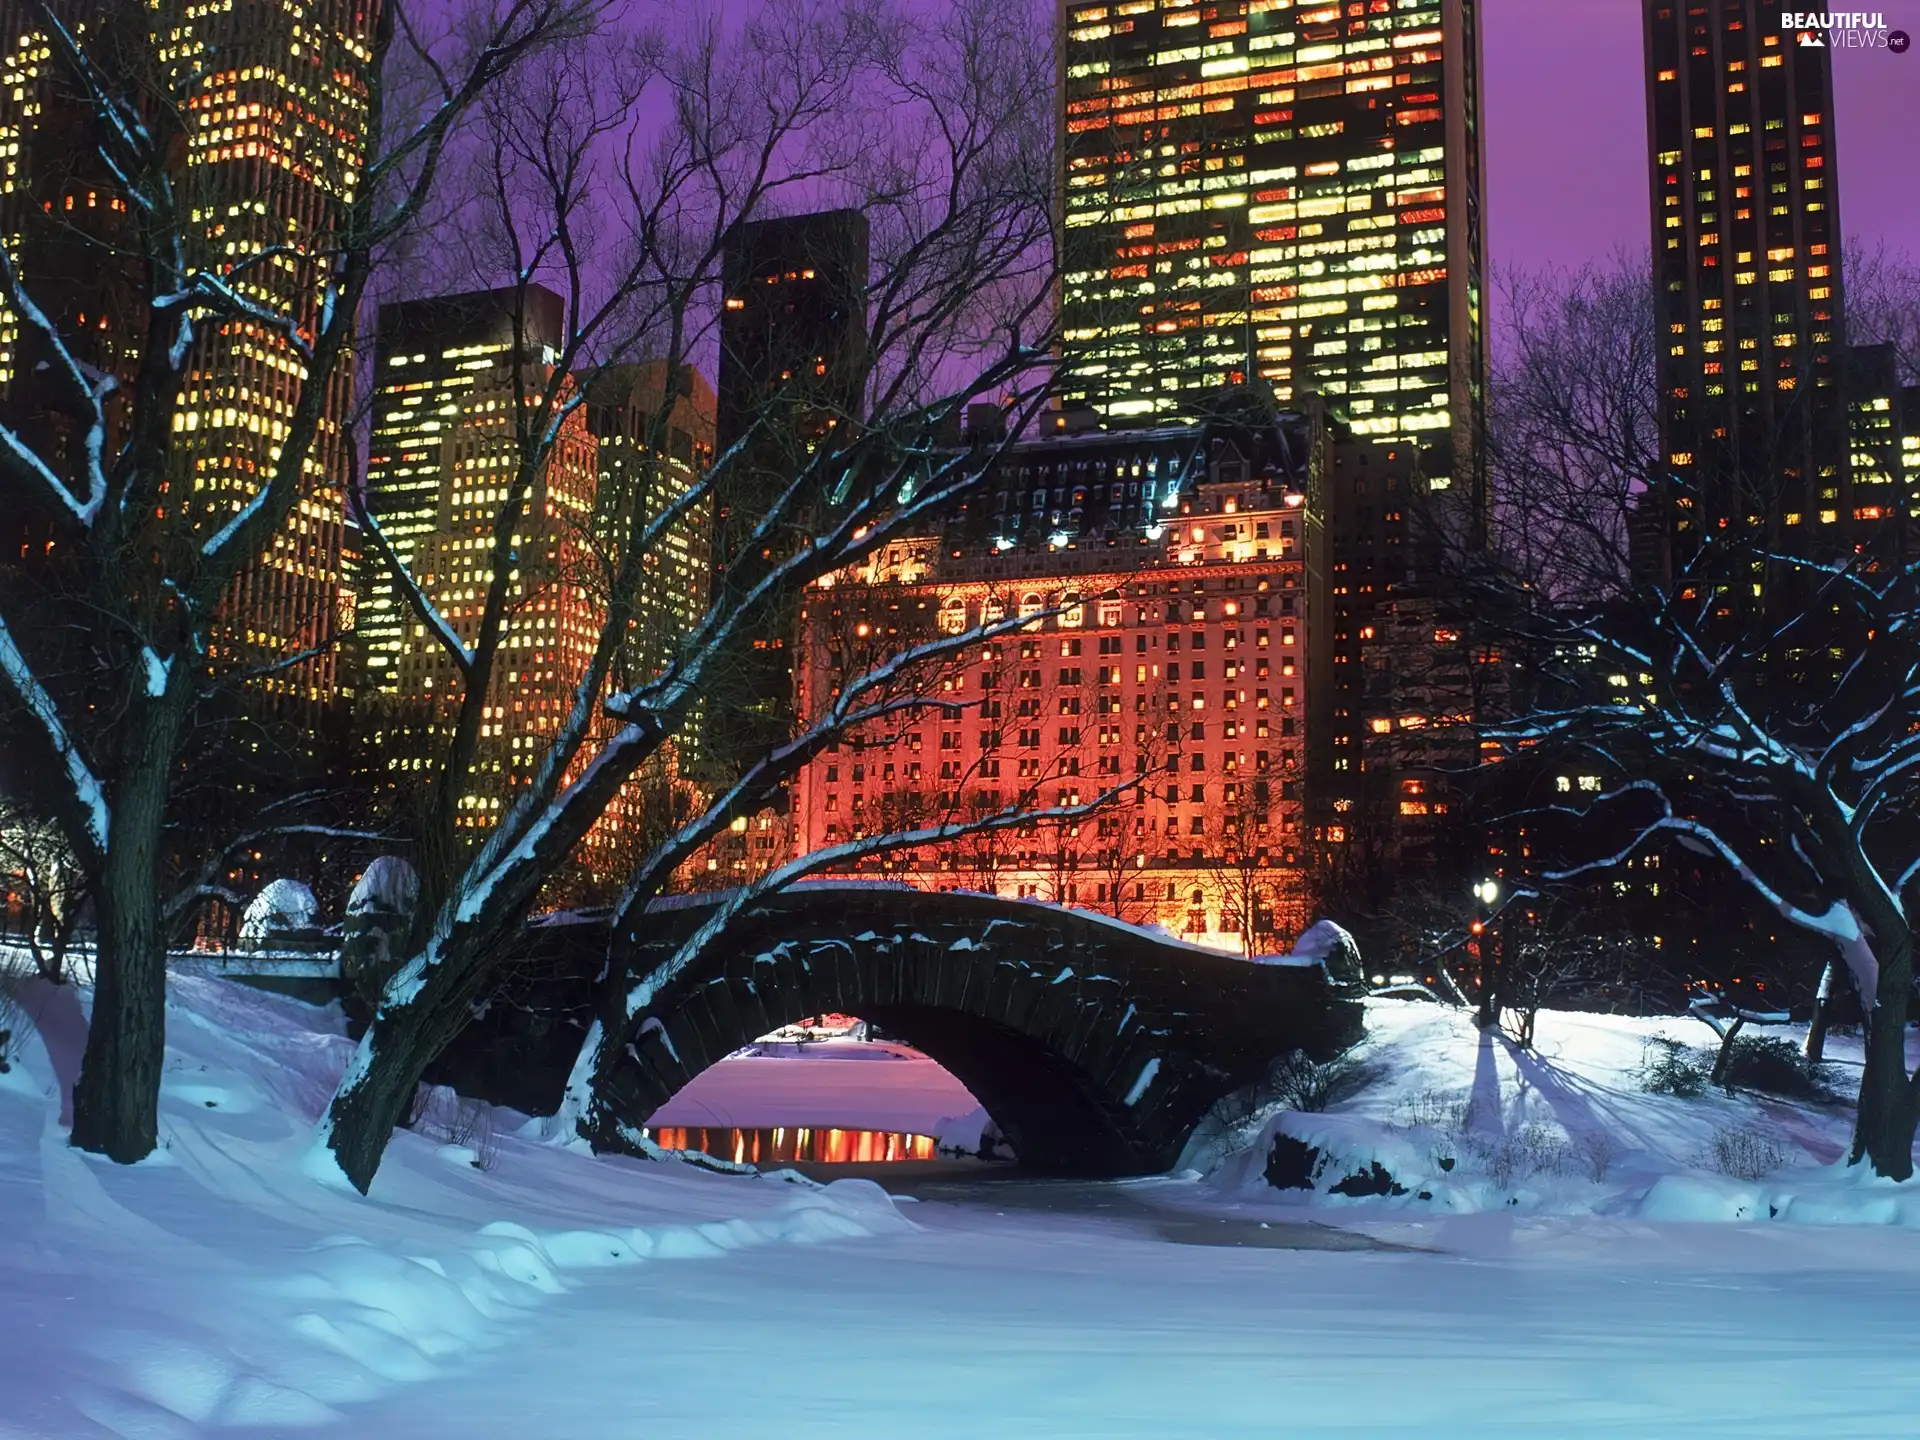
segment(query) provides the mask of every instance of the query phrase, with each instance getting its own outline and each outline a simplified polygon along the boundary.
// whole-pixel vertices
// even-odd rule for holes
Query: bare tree
[[[1801,533],[1779,490],[1798,457],[1804,398],[1820,391],[1810,370],[1779,379],[1778,435],[1745,435],[1738,472],[1704,474],[1691,484],[1653,465],[1655,384],[1650,349],[1628,341],[1643,314],[1645,281],[1620,275],[1606,283],[1619,324],[1584,325],[1586,282],[1566,287],[1573,300],[1548,303],[1542,345],[1519,345],[1496,398],[1496,455],[1533,508],[1519,519],[1548,549],[1509,535],[1509,574],[1477,577],[1480,613],[1528,658],[1533,689],[1516,708],[1517,718],[1486,730],[1522,780],[1575,762],[1596,784],[1520,808],[1536,873],[1551,885],[1609,877],[1663,844],[1723,870],[1789,928],[1820,941],[1851,975],[1868,1013],[1867,1049],[1852,1158],[1899,1180],[1910,1176],[1920,1081],[1907,1073],[1903,1043],[1912,986],[1913,907],[1920,902],[1920,834],[1911,823],[1920,759],[1910,720],[1920,693],[1920,575],[1902,553],[1900,527],[1890,523],[1849,549]],[[1873,338],[1898,338],[1902,286],[1875,281],[1871,262],[1862,270],[1863,297],[1885,291]],[[1679,525],[1716,497],[1734,516],[1712,527]],[[1661,568],[1633,564],[1635,529],[1663,554]]]
[[[1920,692],[1920,565],[1861,553],[1822,560],[1768,550],[1750,538],[1710,541],[1694,556],[1672,590],[1577,613],[1540,616],[1550,686],[1530,713],[1494,732],[1514,752],[1580,757],[1606,779],[1589,801],[1544,805],[1538,843],[1577,858],[1547,873],[1555,882],[1612,870],[1662,836],[1722,863],[1789,925],[1824,940],[1849,970],[1868,1011],[1867,1048],[1852,1156],[1885,1176],[1910,1176],[1920,1081],[1907,1073],[1904,1043],[1913,981],[1913,908],[1920,903],[1920,836],[1910,819],[1920,795],[1920,742],[1910,724]],[[1772,567],[1795,584],[1791,603],[1765,609],[1734,603],[1733,575],[1744,590],[1758,563]],[[1547,816],[1567,826],[1554,837]]]
[[[1843,256],[1846,287],[1845,299],[1848,343],[1855,345],[1889,344],[1893,347],[1900,384],[1920,384],[1920,263],[1908,252],[1890,248],[1883,240],[1870,246],[1857,238],[1848,242]]]
[[[1628,522],[1634,499],[1655,472],[1659,452],[1654,301],[1646,256],[1621,253],[1608,262],[1573,271],[1507,272],[1499,277],[1501,323],[1490,390],[1490,465],[1493,500],[1492,548],[1505,564],[1554,597],[1588,596],[1613,590],[1623,576],[1629,553]]]
[[[1233,776],[1223,782],[1219,797],[1205,815],[1209,855],[1206,872],[1210,889],[1220,911],[1222,928],[1238,934],[1242,953],[1249,958],[1263,952],[1262,945],[1272,941],[1281,886],[1281,870],[1273,854],[1279,843],[1276,782],[1266,776]]]
[[[372,528],[400,591],[457,670],[456,722],[429,767],[439,797],[422,838],[422,898],[408,959],[397,969],[321,1124],[321,1142],[353,1184],[365,1189],[425,1066],[452,1039],[492,982],[530,906],[639,767],[681,739],[748,639],[789,612],[810,585],[929,525],[981,482],[996,451],[943,446],[948,420],[977,398],[998,397],[1018,429],[1046,396],[1052,359],[1048,58],[1022,11],[996,0],[948,6],[936,23],[874,5],[817,8],[775,0],[726,31],[692,22],[656,46],[625,53],[583,44],[556,50],[520,78],[546,129],[500,149],[482,170],[503,276],[520,295],[540,284],[561,295],[567,314],[556,356],[516,345],[511,470],[482,570],[485,600],[455,620]],[[725,486],[796,410],[777,394],[699,480],[664,508],[649,508],[644,484],[616,522],[619,563],[603,624],[545,751],[483,831],[459,826],[457,798],[471,787],[491,675],[503,662],[518,577],[512,538],[597,367],[644,354],[673,372],[708,344],[721,311],[721,260],[743,224],[781,208],[824,199],[867,216],[874,252],[849,408],[818,422],[754,511],[707,608],[659,670],[624,686],[612,679],[631,627],[642,560],[687,510]],[[863,727],[956,704],[916,682],[964,650],[1036,623],[1019,615],[899,647],[846,679],[830,699],[735,771],[637,865],[616,908],[600,1014],[576,1069],[567,1112],[597,1144],[627,1143],[598,1094],[646,1001],[756,896],[859,856],[912,850],[1033,820],[1024,809],[873,834],[774,866],[735,888],[700,934],[652,971],[634,968],[646,908],[693,855],[765,806],[841,737]],[[624,98],[658,89],[671,104],[663,130],[636,132]],[[579,228],[613,206],[620,242],[583,249]],[[640,448],[666,453],[664,405]],[[1052,808],[1049,819],[1072,824],[1093,802]]]
[[[309,228],[266,238],[206,204],[189,158],[202,140],[195,106],[211,78],[150,7],[121,1],[87,7],[32,0],[23,21],[47,46],[45,84],[82,116],[82,168],[101,177],[115,223],[96,232],[69,228],[63,264],[46,270],[0,257],[0,289],[45,397],[45,424],[12,407],[0,427],[0,475],[10,512],[35,517],[55,543],[45,593],[57,599],[54,617],[30,609],[12,584],[0,623],[0,683],[11,739],[52,782],[49,805],[90,888],[98,921],[99,967],[87,1051],[75,1098],[72,1143],[131,1163],[152,1150],[163,1045],[166,923],[161,869],[176,766],[207,692],[235,667],[218,643],[221,605],[237,577],[259,563],[305,491],[367,283],[381,249],[410,225],[433,187],[449,142],[491,85],[556,35],[584,28],[593,13],[588,0],[513,0],[463,20],[457,36],[430,47],[399,5],[381,6],[377,28],[340,60],[341,83],[358,98],[361,144],[318,158],[352,176]],[[286,400],[250,495],[190,498],[180,409],[196,367],[241,329],[274,353]],[[125,278],[120,353],[102,357],[91,333],[49,287],[91,263]],[[268,655],[266,666],[297,664],[294,655]]]
[[[40,975],[57,983],[64,978],[67,953],[87,901],[87,878],[77,863],[59,827],[16,802],[0,802],[0,873],[16,886],[22,903],[26,942]]]

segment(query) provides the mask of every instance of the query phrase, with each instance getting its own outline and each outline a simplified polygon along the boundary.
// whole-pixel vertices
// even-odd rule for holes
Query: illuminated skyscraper
[[[247,266],[237,286],[314,332],[325,254],[362,172],[368,73],[378,0],[229,0],[207,6],[65,7],[84,45],[96,44],[116,13],[131,13],[150,25],[155,54],[172,76],[186,136],[178,188],[194,224],[187,242],[194,259],[272,254],[273,259]],[[8,149],[0,211],[29,288],[47,286],[50,310],[64,332],[93,334],[98,362],[126,374],[147,324],[138,285],[116,240],[128,235],[125,202],[92,149],[81,108],[57,79],[51,47],[17,6],[7,6],[0,140]],[[309,726],[339,686],[337,636],[352,624],[351,592],[344,583],[346,435],[352,376],[344,366],[332,380],[305,484],[285,530],[229,593],[213,642],[216,664],[250,666],[304,656],[251,680],[251,692],[274,701],[266,709]],[[173,426],[183,493],[214,522],[246,502],[278,455],[303,377],[302,363],[275,327],[237,320],[199,326]],[[7,402],[32,410],[30,389],[13,386]],[[16,367],[0,356],[0,382]]]
[[[663,360],[601,368],[587,379],[588,423],[598,442],[599,479],[595,507],[595,535],[612,559],[633,529],[645,527],[680,503],[707,473],[714,452],[715,392],[690,366],[681,366],[670,381]],[[661,671],[708,607],[711,577],[711,504],[705,498],[692,502],[643,557],[634,645],[629,654],[629,678],[635,680]]]
[[[1763,526],[1783,542],[1815,548],[1850,545],[1858,509],[1849,472],[1839,222],[1829,51],[1780,28],[1781,9],[1755,0],[1645,0],[1644,25],[1663,460],[1679,485],[1660,488],[1675,549],[1683,555],[1691,538],[1726,525]]]
[[[1063,317],[1068,345],[1087,354],[1065,398],[1115,422],[1156,423],[1203,413],[1208,397],[1254,368],[1284,405],[1316,392],[1353,435],[1420,442],[1424,487],[1464,489],[1479,508],[1474,445],[1484,403],[1483,247],[1477,10],[1474,0],[1214,0],[1063,0]]]
[[[500,510],[518,464],[515,367],[527,392],[551,381],[562,302],[549,291],[529,289],[516,350],[512,291],[483,292],[389,305],[383,309],[378,364],[383,485],[370,495],[405,535],[410,571],[463,644],[475,645],[491,579]],[[534,776],[570,708],[605,621],[604,572],[593,544],[598,445],[583,404],[567,408],[550,455],[535,477],[519,520],[504,635],[488,681],[477,751],[457,800],[457,825],[478,841]],[[363,711],[364,738],[384,810],[400,810],[429,793],[466,694],[466,685],[442,643],[399,601],[368,584],[381,621],[380,687]],[[633,813],[623,796],[590,832],[561,888],[570,897],[612,880]]]
[[[367,507],[401,559],[411,565],[423,540],[440,528],[445,454],[479,390],[514,351],[517,303],[525,306],[517,321],[529,358],[551,362],[561,343],[565,309],[560,297],[537,285],[523,292],[507,289],[395,302],[380,307],[375,356],[373,407],[366,479]],[[361,564],[357,630],[366,691],[371,695],[394,694],[399,684],[398,662],[414,622],[377,548],[368,542]]]

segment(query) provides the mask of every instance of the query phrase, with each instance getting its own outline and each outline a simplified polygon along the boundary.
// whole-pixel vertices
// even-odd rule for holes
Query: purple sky
[[[1639,0],[1482,0],[1490,260],[1495,267],[1580,263],[1622,246],[1644,251],[1648,242],[1645,118]],[[1842,233],[1920,254],[1920,46],[1898,56],[1885,51],[1833,51]],[[1876,0],[1890,24],[1920,36],[1920,0]]]

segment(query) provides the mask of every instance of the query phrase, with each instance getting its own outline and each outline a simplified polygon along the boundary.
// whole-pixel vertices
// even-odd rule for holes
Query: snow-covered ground
[[[1827,1163],[1848,1129],[1844,1107],[1644,1095],[1634,1078],[1651,1022],[1543,1015],[1538,1056],[1518,1056],[1438,1007],[1385,1004],[1371,1008],[1373,1083],[1330,1113],[1275,1121],[1345,1163],[1378,1157],[1434,1196],[1339,1197],[1266,1185],[1261,1145],[1198,1174],[1105,1186],[1047,1186],[987,1171],[898,1205],[858,1181],[827,1188],[586,1156],[526,1134],[468,1135],[465,1147],[400,1133],[368,1201],[316,1186],[297,1163],[347,1047],[331,1014],[209,977],[176,981],[163,1114],[168,1147],[153,1163],[120,1170],[63,1145],[61,1087],[76,1065],[82,1020],[71,994],[45,1004],[21,1064],[0,1080],[0,1436],[590,1436],[1263,1437],[1283,1434],[1883,1436],[1912,1433],[1920,1392],[1910,1334],[1920,1307],[1920,1233],[1887,1221],[1885,1198]],[[1780,1219],[1733,1220],[1723,1204],[1679,1207],[1715,1223],[1668,1220],[1648,1199],[1676,1176],[1709,1188],[1733,1183],[1698,1165],[1726,1126],[1765,1127],[1787,1153],[1765,1193],[1795,1199]],[[1486,1173],[1497,1139],[1521,1135],[1554,1166],[1521,1178]],[[1568,1159],[1579,1135],[1606,1132],[1615,1146],[1602,1180]],[[827,1062],[880,1077],[905,1062]],[[1823,1213],[1797,1213],[1800,1195],[1827,1195]],[[1672,1033],[1698,1044],[1705,1029],[1676,1020]]]
[[[887,1196],[868,1181],[844,1180],[829,1186],[716,1176],[676,1164],[603,1160],[516,1135],[469,1133],[450,1106],[447,1120],[465,1145],[399,1132],[368,1201],[316,1185],[299,1163],[349,1050],[337,1015],[211,977],[175,976],[162,1102],[163,1149],[141,1166],[120,1169],[66,1146],[62,1113],[85,1033],[75,994],[30,985],[23,998],[44,1043],[29,1040],[11,1072],[0,1076],[0,1436],[182,1436],[235,1427],[310,1426],[352,1413],[368,1417],[430,1377],[474,1370],[517,1342],[534,1313],[562,1299],[588,1274],[699,1267],[736,1251],[864,1237],[908,1228]],[[444,1434],[436,1424],[410,1419],[375,1433]]]
[[[1322,1114],[1275,1114],[1223,1157],[1202,1131],[1183,1162],[1207,1173],[1199,1188],[1208,1195],[1302,1206],[1349,1221],[1418,1223],[1439,1215],[1505,1210],[1520,1214],[1594,1215],[1669,1220],[1768,1220],[1920,1226],[1920,1184],[1897,1186],[1840,1163],[1850,1141],[1861,1054],[1858,1038],[1836,1034],[1826,1050],[1835,1099],[1804,1103],[1711,1087],[1691,1097],[1649,1093],[1643,1078],[1655,1036],[1709,1048],[1715,1039],[1700,1022],[1546,1012],[1531,1052],[1474,1028],[1466,1011],[1413,1001],[1374,1001],[1369,1004],[1367,1041],[1354,1052],[1366,1083]],[[1267,1173],[1276,1134],[1298,1141],[1293,1155],[1312,1168],[1311,1188],[1275,1190]],[[1801,1030],[1750,1030],[1800,1043]]]

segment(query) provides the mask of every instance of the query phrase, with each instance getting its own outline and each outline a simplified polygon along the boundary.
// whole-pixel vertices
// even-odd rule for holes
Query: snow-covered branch
[[[106,792],[68,731],[59,708],[16,643],[12,628],[0,617],[0,680],[25,712],[49,756],[58,766],[66,780],[64,811],[76,821],[75,847],[89,868],[99,865],[106,856],[111,834],[111,812]]]

